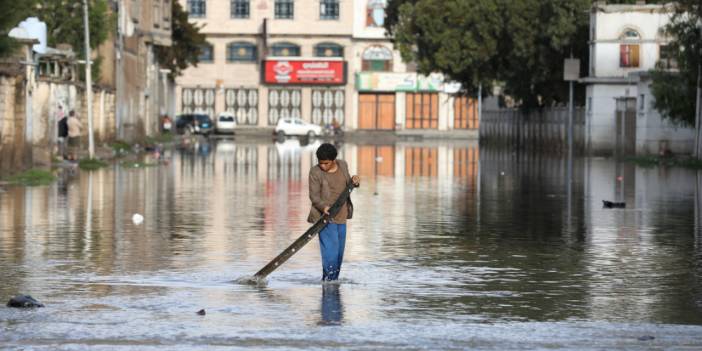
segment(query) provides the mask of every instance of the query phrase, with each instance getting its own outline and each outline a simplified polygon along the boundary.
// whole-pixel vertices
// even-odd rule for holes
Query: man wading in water
[[[314,223],[324,214],[328,215],[331,206],[345,189],[351,180],[357,188],[360,184],[358,175],[350,176],[347,163],[342,160],[337,160],[337,149],[329,143],[324,143],[317,150],[318,165],[313,166],[309,173],[309,195],[312,205],[307,222]],[[349,198],[334,218],[330,218],[325,227],[320,231],[319,236],[323,269],[323,281],[329,281],[338,280],[344,253],[346,234],[346,220],[352,218],[353,212],[353,206]]]

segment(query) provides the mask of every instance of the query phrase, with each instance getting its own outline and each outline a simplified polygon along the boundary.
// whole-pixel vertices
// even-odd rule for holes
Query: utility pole
[[[702,87],[702,4],[698,4],[698,33],[699,37],[698,50],[700,54],[698,57],[698,74],[697,83],[696,106],[696,125],[694,157],[698,159],[702,159]]]
[[[93,134],[92,101],[92,87],[91,64],[91,59],[90,40],[89,29],[88,6],[88,0],[83,0],[84,20],[85,43],[86,79],[86,101],[87,109],[88,129],[89,151],[89,159],[94,159],[95,155]]]

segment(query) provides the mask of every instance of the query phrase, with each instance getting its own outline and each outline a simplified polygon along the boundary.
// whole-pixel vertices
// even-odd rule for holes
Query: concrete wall
[[[21,80],[12,76],[4,76],[0,75],[0,173],[4,173],[9,170],[22,168],[24,162],[23,158],[24,150],[24,130],[25,124],[23,119],[25,102],[24,92],[24,88]]]
[[[587,86],[588,107],[585,126],[586,140],[589,140],[590,151],[595,154],[612,153],[616,145],[616,102],[615,98],[627,96],[636,97],[636,86],[621,85],[615,84],[598,84]]]
[[[60,83],[48,80],[41,80],[34,83],[31,96],[31,123],[26,123],[25,107],[26,103],[24,81],[21,77],[0,76],[0,172],[15,171],[33,166],[48,166],[56,149],[58,137],[57,133],[58,105],[62,106],[66,114],[71,110],[75,110],[77,116],[83,124],[82,144],[87,148],[88,123],[84,88],[68,82]],[[106,90],[96,89],[93,93],[93,128],[96,145],[115,139],[115,114],[114,93]]]
[[[694,127],[688,127],[676,125],[669,120],[662,117],[660,113],[653,107],[655,103],[655,98],[651,92],[650,79],[643,79],[638,85],[637,108],[636,149],[636,154],[660,154],[661,152],[670,151],[677,154],[691,154],[694,149],[695,132]]]

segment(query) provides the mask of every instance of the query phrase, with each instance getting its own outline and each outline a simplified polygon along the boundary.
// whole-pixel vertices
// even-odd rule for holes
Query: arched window
[[[213,62],[214,60],[214,54],[213,45],[208,43],[200,47],[200,52],[198,58],[199,61],[204,63]]]
[[[344,48],[340,45],[333,43],[320,43],[314,47],[314,53],[316,57],[344,57]]]
[[[391,50],[383,46],[371,46],[364,51],[362,57],[362,71],[392,71],[393,54]]]
[[[271,46],[271,52],[272,56],[279,56],[283,57],[292,56],[300,56],[300,46],[287,42],[277,43]]]
[[[243,42],[234,42],[227,45],[227,62],[247,62],[256,61],[257,57],[257,50],[255,45],[251,43]]]
[[[640,47],[638,43],[641,39],[641,36],[638,31],[627,27],[622,33],[619,38],[622,43],[620,45],[620,67],[625,68],[636,68],[640,66]]]

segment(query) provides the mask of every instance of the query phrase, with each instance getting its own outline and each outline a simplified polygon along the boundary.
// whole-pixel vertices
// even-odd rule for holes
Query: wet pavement
[[[307,172],[314,163],[313,153],[319,143],[307,144],[291,139],[277,143],[220,139],[166,151],[164,163],[147,167],[114,166],[94,172],[64,170],[59,181],[48,187],[3,187],[0,197],[0,298],[6,301],[18,293],[30,294],[47,307],[28,310],[0,307],[0,350],[99,350],[103,349],[176,350],[254,349],[259,350],[466,350],[568,349],[573,350],[702,350],[702,208],[702,174],[685,169],[647,169],[599,158],[576,159],[569,188],[567,162],[557,157],[523,155],[507,151],[480,149],[475,142],[400,142],[388,144],[341,144],[340,155],[362,179],[362,186],[352,194],[356,210],[351,221],[340,284],[322,284],[318,241],[314,240],[269,277],[266,286],[238,285],[234,280],[252,275],[308,228]],[[627,202],[626,209],[603,209],[602,200]],[[145,217],[140,225],[131,220],[135,213]]]

